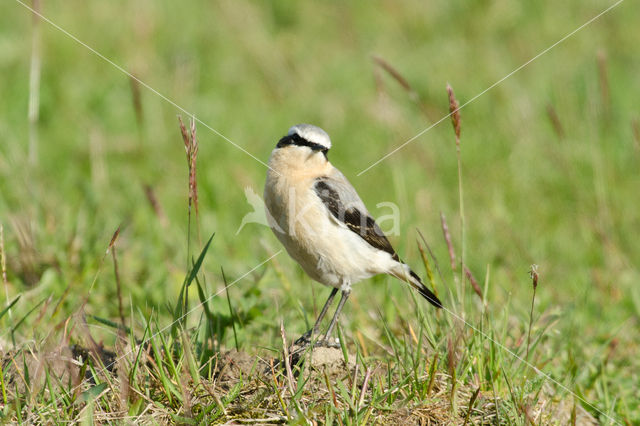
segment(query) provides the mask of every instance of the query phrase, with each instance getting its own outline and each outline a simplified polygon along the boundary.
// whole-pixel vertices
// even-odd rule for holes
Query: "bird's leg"
[[[350,288],[342,290],[342,295],[337,308],[331,321],[326,333],[324,337],[324,343],[329,346],[336,346],[329,343],[329,339],[334,328],[336,324],[340,313],[346,301],[350,294]]]
[[[312,330],[312,333],[317,333],[319,329],[322,320],[326,314],[334,298],[338,291],[338,289],[337,288],[333,288],[328,299],[327,300],[316,321]]]
[[[338,290],[337,288],[333,288],[330,295],[320,313],[312,329],[308,331],[298,339],[294,343],[298,345],[310,343],[312,335],[317,333],[321,322],[328,310]]]

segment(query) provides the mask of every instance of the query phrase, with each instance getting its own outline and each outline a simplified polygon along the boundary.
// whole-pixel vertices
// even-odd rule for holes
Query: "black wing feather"
[[[338,194],[329,184],[322,180],[318,180],[314,185],[314,189],[316,193],[334,217],[345,224],[351,231],[357,234],[373,247],[382,250],[391,254],[394,260],[399,261],[399,257],[386,237],[373,218],[366,213],[362,212],[356,208],[345,206]]]
[[[351,231],[357,234],[364,239],[367,243],[376,248],[382,250],[391,254],[394,260],[401,262],[398,255],[382,231],[371,216],[365,211],[364,212],[353,206],[345,206],[344,202],[340,199],[338,192],[322,178],[318,178],[314,186],[314,190],[332,215],[338,220],[345,224]],[[421,295],[436,307],[441,308],[442,304],[436,295],[424,285],[419,276],[412,271],[410,271],[412,278],[419,283],[414,285]]]

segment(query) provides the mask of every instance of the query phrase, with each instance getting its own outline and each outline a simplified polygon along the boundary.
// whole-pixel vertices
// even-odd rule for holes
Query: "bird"
[[[340,300],[326,332],[317,343],[331,345],[330,337],[342,309],[350,294],[353,285],[378,274],[388,274],[408,284],[435,307],[442,308],[442,302],[401,259],[371,215],[355,189],[339,169],[333,166],[327,157],[332,145],[330,137],[322,128],[309,124],[298,124],[291,127],[285,136],[279,140],[269,159],[264,191],[266,215],[271,219],[271,229],[289,254],[313,280],[332,288],[330,294],[313,327],[297,340],[295,344],[309,344],[319,331],[321,322],[329,309],[337,293],[341,292]]]

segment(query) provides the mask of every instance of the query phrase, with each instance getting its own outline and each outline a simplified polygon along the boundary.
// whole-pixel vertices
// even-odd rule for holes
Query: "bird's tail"
[[[442,308],[443,306],[441,302],[435,294],[425,286],[420,277],[411,270],[408,265],[402,263],[400,267],[391,274],[399,279],[408,283],[420,293],[422,297],[423,297],[433,305],[438,308]]]

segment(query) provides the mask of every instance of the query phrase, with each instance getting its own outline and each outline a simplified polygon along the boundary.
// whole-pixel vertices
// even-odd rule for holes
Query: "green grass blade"
[[[21,295],[18,295],[14,300],[1,311],[0,312],[0,319],[14,306],[21,297]]]
[[[176,306],[174,310],[173,322],[171,332],[174,337],[176,337],[176,332],[178,324],[185,326],[187,317],[185,296],[187,289],[195,279],[202,265],[205,256],[208,250],[215,233],[210,237],[194,264],[185,277]]]

